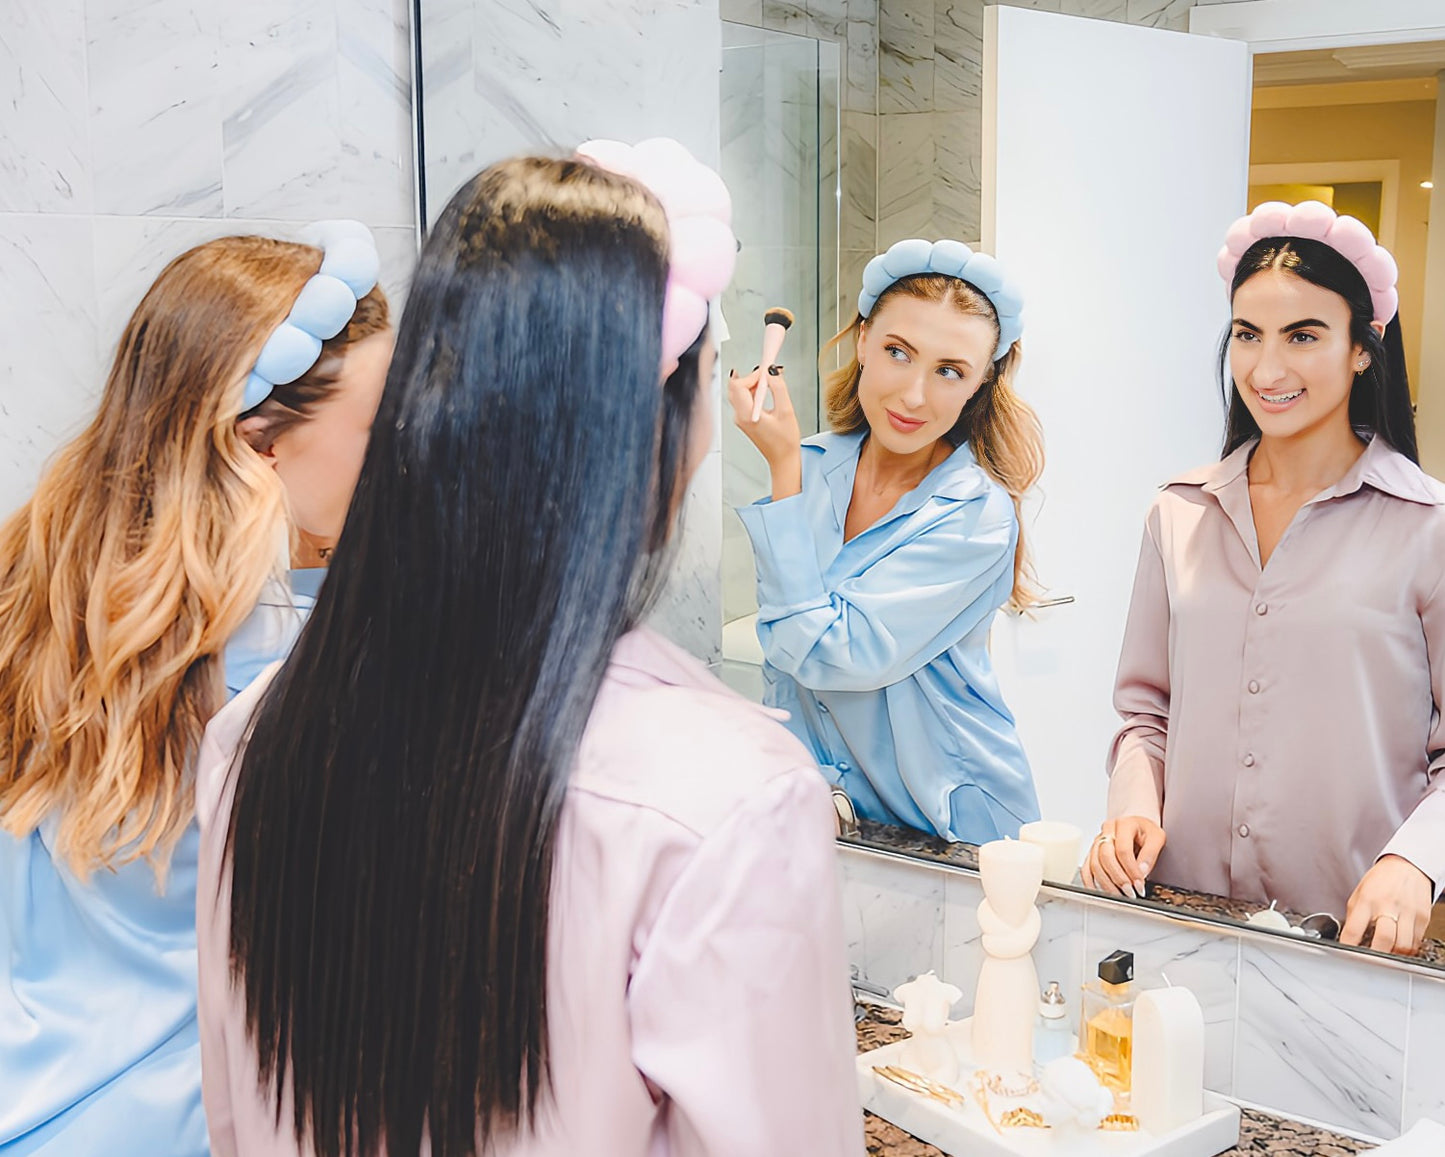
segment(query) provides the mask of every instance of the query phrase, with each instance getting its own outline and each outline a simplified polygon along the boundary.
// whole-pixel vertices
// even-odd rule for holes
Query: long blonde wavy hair
[[[97,866],[114,867],[145,857],[162,880],[171,852],[194,814],[191,763],[206,722],[224,700],[221,658],[224,644],[255,605],[267,577],[284,565],[287,521],[283,490],[275,473],[236,431],[244,378],[269,333],[283,319],[322,257],[315,248],[257,237],[227,237],[197,247],[172,260],[148,291],[125,328],[94,420],[47,465],[32,498],[0,527],[0,827],[23,836],[57,812],[57,851],[83,879]]]
[[[1025,539],[1022,498],[1038,481],[1045,463],[1042,429],[1035,412],[1019,396],[1013,386],[1021,361],[1021,344],[1016,341],[1001,360],[994,362],[984,382],[964,407],[958,422],[948,436],[955,445],[967,441],[979,463],[1012,497],[1018,517],[1019,531],[1014,560],[1014,581],[1008,608],[1024,612],[1038,600],[1038,591]],[[857,358],[857,346],[866,322],[860,314],[825,346],[820,360],[824,379],[824,406],[830,428],[837,433],[857,433],[869,429],[857,391],[863,370]],[[894,297],[907,296],[930,302],[953,304],[962,315],[983,317],[992,323],[995,341],[999,333],[997,314],[987,298],[967,282],[943,275],[929,274],[906,277],[892,284],[879,297],[871,314],[874,318]],[[828,370],[830,355],[841,363],[837,369]]]

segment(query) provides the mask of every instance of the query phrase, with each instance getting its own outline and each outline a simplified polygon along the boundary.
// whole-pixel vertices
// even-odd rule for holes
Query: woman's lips
[[[885,410],[891,425],[900,432],[905,434],[915,432],[926,423],[922,420],[910,419],[898,414],[891,410]]]

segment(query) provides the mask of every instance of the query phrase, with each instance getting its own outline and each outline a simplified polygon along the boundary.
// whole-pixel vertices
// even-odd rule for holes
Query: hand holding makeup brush
[[[795,320],[791,311],[783,307],[770,307],[765,313],[765,323],[763,353],[760,364],[763,367],[771,367],[776,363],[787,332]],[[764,390],[759,390],[756,395],[750,421],[755,423],[759,421],[764,408]]]
[[[766,369],[759,367],[745,377],[732,372],[727,383],[728,397],[737,426],[762,454],[769,466],[773,500],[780,500],[801,492],[801,431],[780,366],[771,366]],[[773,391],[774,409],[765,412],[760,410],[758,400],[769,387]]]

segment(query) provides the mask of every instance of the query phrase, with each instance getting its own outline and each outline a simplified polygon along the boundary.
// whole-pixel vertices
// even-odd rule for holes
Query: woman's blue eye
[[[886,352],[895,360],[908,360],[907,353],[900,347],[896,345],[887,345]]]
[[[958,369],[951,366],[940,367],[939,373],[945,377],[949,377],[953,380],[962,380],[962,375]]]

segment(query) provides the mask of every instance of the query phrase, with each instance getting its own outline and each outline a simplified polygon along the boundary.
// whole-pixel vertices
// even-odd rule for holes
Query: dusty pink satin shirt
[[[835,861],[833,811],[826,787],[805,750],[765,710],[731,693],[685,652],[641,629],[620,640],[586,733],[563,813],[555,867],[548,987],[549,1022],[556,1105],[535,1134],[497,1151],[500,1157],[760,1157],[765,1154],[862,1155],[864,1145],[853,1060],[855,1044]],[[198,810],[202,834],[198,904],[200,1017],[205,1105],[214,1157],[306,1154],[291,1136],[289,1103],[278,1131],[273,1103],[258,1088],[256,1058],[246,1039],[243,1003],[228,974],[229,875],[220,862],[233,790],[227,772],[269,672],[214,719],[206,734],[199,771]]]
[[[1162,822],[1169,839],[1152,878],[1168,884],[1281,905],[1299,912],[1330,911],[1343,919],[1348,896],[1376,859],[1387,851],[1407,858],[1440,885],[1445,879],[1445,738],[1440,709],[1445,688],[1445,486],[1376,439],[1339,482],[1303,505],[1262,570],[1246,475],[1253,443],[1166,486],[1148,516],[1117,678],[1114,704],[1125,721],[1110,755],[1109,817],[1137,814]]]

